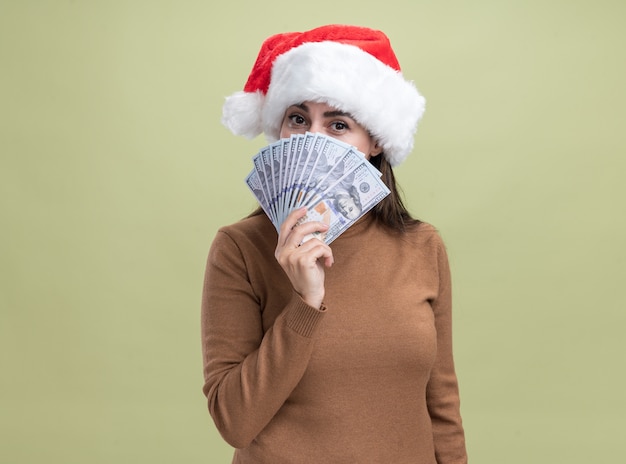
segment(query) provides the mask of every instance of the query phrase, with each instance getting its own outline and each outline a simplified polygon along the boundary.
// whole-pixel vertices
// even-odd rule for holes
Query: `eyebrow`
[[[347,117],[351,119],[354,119],[350,113],[345,112],[337,110],[333,111],[330,111],[324,112],[323,116],[326,117],[335,117],[340,116]],[[302,103],[301,104],[293,105],[300,109],[308,113],[311,112],[309,108],[306,104]]]

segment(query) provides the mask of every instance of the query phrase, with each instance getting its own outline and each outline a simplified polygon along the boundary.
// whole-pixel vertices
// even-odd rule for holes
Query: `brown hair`
[[[390,193],[370,211],[378,222],[393,231],[403,233],[417,226],[422,222],[419,219],[413,218],[405,206],[402,197],[400,187],[397,182],[391,166],[384,155],[384,152],[370,159],[370,163],[382,173],[381,179],[389,189]],[[256,216],[264,213],[263,208],[259,207],[251,213],[249,217]]]
[[[390,191],[390,194],[374,207],[371,212],[379,223],[391,229],[402,233],[417,226],[422,222],[419,219],[413,218],[405,206],[402,197],[402,192],[395,178],[392,166],[389,163],[383,153],[370,159],[370,161],[382,174],[381,180],[386,184]]]

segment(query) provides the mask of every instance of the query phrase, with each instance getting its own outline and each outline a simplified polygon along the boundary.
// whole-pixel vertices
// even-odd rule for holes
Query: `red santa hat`
[[[400,164],[413,149],[414,135],[425,108],[425,99],[411,82],[404,79],[398,61],[387,37],[383,32],[363,27],[344,25],[327,25],[304,32],[293,32],[274,35],[265,40],[243,90],[227,97],[223,109],[222,122],[235,134],[253,138],[262,133],[271,141],[278,140],[284,113],[289,106],[307,101],[322,102],[350,114],[356,121],[368,130],[382,148],[385,156],[392,166]]]

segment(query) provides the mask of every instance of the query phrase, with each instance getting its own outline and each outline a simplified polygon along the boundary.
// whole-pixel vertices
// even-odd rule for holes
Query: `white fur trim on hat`
[[[239,91],[226,98],[222,112],[222,123],[233,133],[237,135],[241,135],[251,139],[257,136],[263,131],[263,127],[261,117],[265,97],[261,91],[251,92]]]
[[[278,138],[285,111],[289,106],[307,101],[324,102],[337,109],[351,114],[357,122],[364,126],[382,147],[385,155],[392,166],[401,163],[412,150],[417,124],[425,109],[425,101],[412,83],[405,80],[401,74],[355,46],[328,41],[315,43],[305,43],[279,56],[273,65],[271,83],[266,95],[262,116],[263,130],[270,138]]]

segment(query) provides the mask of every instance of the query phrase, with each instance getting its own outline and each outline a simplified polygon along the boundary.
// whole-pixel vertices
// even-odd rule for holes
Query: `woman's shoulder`
[[[253,214],[230,224],[222,226],[217,230],[216,239],[218,239],[222,236],[228,236],[231,240],[240,245],[245,245],[247,242],[258,247],[264,243],[274,243],[275,246],[277,234],[276,230],[269,219],[265,214]]]
[[[414,229],[418,231],[423,234],[438,234],[438,230],[432,223],[421,220]]]
[[[218,230],[220,231],[234,233],[250,233],[269,226],[273,229],[273,227],[267,215],[263,214],[252,214],[242,218],[232,223],[221,226]]]
[[[431,256],[435,257],[447,254],[446,246],[441,232],[438,227],[429,222],[421,221],[419,223],[409,228],[399,236],[398,245],[404,248],[407,253],[417,252],[422,256]]]
[[[431,223],[423,221],[420,221],[417,225],[407,230],[406,235],[412,240],[425,244],[430,244],[438,246],[444,245],[440,230]]]
[[[409,248],[419,256],[421,261],[436,262],[440,264],[446,263],[448,258],[448,253],[446,245],[440,229],[436,227],[432,224],[427,222],[420,222],[417,226],[408,231],[405,235]]]

